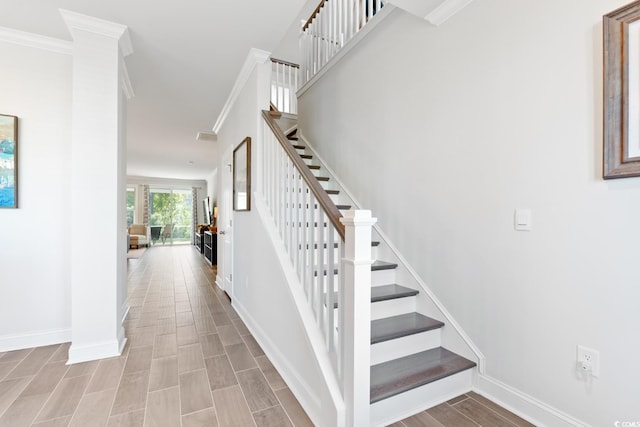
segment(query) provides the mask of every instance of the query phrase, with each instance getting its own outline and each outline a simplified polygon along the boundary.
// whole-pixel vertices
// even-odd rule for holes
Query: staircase
[[[397,284],[396,275],[398,264],[377,259],[377,252],[380,242],[374,240],[371,244],[374,261],[371,266],[371,357],[370,380],[370,414],[371,425],[386,425],[471,390],[474,370],[476,363],[456,354],[441,346],[441,330],[447,326],[442,322],[419,313],[416,308],[419,290]],[[283,130],[287,138],[341,212],[352,208],[347,204],[340,204],[341,198],[340,190],[331,187],[330,177],[322,176],[322,167],[314,163],[314,155],[305,146],[299,143],[296,125]],[[272,116],[279,117],[279,113],[272,111]],[[338,303],[334,302],[334,309],[338,309]],[[331,301],[338,301],[337,294]],[[337,255],[331,259],[338,259]],[[332,273],[337,274],[337,269]]]

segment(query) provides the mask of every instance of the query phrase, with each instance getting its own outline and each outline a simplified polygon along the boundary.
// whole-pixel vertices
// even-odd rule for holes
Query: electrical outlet
[[[600,371],[600,356],[598,351],[593,349],[578,345],[577,348],[577,357],[576,361],[578,370],[591,375],[594,377],[599,377]]]

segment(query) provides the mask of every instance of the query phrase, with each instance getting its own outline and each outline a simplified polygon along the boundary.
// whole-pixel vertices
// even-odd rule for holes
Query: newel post
[[[343,353],[344,357],[343,372],[346,425],[356,427],[368,427],[370,423],[370,341],[371,279],[371,227],[377,220],[371,217],[371,211],[365,210],[351,210],[345,212],[344,217],[339,220],[345,225],[345,242],[343,264],[344,280],[341,295],[344,300],[339,302],[339,306],[344,308],[342,323],[344,327]]]

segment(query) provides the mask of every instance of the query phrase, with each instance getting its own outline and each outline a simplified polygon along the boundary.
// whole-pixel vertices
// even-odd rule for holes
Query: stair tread
[[[413,296],[419,293],[417,290],[409,288],[395,284],[388,284],[390,285],[375,286],[371,288],[371,302],[377,302]]]
[[[439,347],[379,364],[371,367],[370,402],[373,403],[452,375],[474,367],[477,364],[442,347]]]
[[[376,286],[371,288],[371,303],[401,298],[413,296],[419,293],[418,291],[395,284],[390,285]],[[338,293],[334,292],[333,300],[334,302],[334,308],[338,308]],[[325,301],[326,299],[326,293],[325,295]]]
[[[379,260],[375,260],[372,265],[371,271],[376,271],[393,269],[397,268],[397,264]]]
[[[374,344],[390,340],[443,327],[444,323],[418,313],[414,312],[375,320],[371,321],[371,343]]]
[[[372,246],[376,247],[379,246],[380,242],[378,241],[372,241]]]
[[[325,190],[328,194],[335,195],[339,194],[339,190],[332,190],[328,189],[326,190]]]
[[[330,178],[329,177],[317,176],[316,175],[316,179],[319,181],[329,181]]]
[[[310,169],[317,170],[319,170],[321,167],[318,165],[307,165]]]
[[[293,148],[298,149],[302,149],[303,151],[306,147],[304,145],[292,144]]]
[[[312,159],[313,157],[312,155],[304,154],[299,155],[302,157],[300,158],[307,159]]]
[[[336,205],[336,207],[340,210],[347,210],[351,209],[351,205]]]

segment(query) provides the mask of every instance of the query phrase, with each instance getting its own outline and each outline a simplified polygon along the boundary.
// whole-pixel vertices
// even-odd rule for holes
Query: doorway
[[[192,190],[173,189],[161,188],[149,188],[149,219],[152,244],[191,244],[193,240],[193,209]]]

